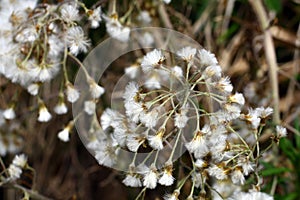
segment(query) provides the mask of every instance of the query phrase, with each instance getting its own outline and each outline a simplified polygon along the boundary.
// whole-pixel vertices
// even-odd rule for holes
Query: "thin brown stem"
[[[163,23],[166,28],[173,29],[173,26],[168,15],[164,4],[162,2],[158,7],[158,11],[160,16],[160,20],[161,19]]]
[[[250,4],[252,5],[253,9],[256,14],[259,21],[260,26],[264,34],[264,46],[265,54],[269,68],[269,74],[271,83],[272,93],[273,103],[274,108],[273,119],[275,124],[280,124],[280,119],[279,102],[279,98],[278,77],[277,75],[278,71],[278,65],[277,65],[275,49],[273,39],[270,30],[268,29],[269,25],[269,21],[261,0],[249,0]]]

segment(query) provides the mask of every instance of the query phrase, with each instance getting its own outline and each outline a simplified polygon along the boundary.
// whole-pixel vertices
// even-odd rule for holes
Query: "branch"
[[[26,192],[32,199],[43,200],[51,200],[53,199],[44,196],[40,194],[33,190],[29,189],[26,188],[19,185],[15,183],[7,183],[1,186],[6,187],[22,190],[20,191]]]
[[[262,0],[249,0],[249,3],[252,5],[253,9],[257,16],[262,30],[264,33],[264,48],[267,61],[267,63],[269,66],[269,74],[271,83],[272,91],[272,95],[274,107],[273,119],[275,123],[276,124],[280,124],[279,100],[278,78],[277,74],[278,70],[278,67],[276,59],[276,55],[273,41],[271,33],[269,29],[268,30],[269,25],[269,21],[265,10],[261,1]]]
[[[158,7],[159,14],[161,19],[163,23],[166,28],[173,29],[173,26],[168,15],[164,4],[162,3],[160,3]]]

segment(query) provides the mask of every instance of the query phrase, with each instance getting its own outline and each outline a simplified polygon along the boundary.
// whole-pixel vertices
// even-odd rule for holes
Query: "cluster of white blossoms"
[[[267,120],[274,110],[269,107],[247,108],[243,94],[235,91],[229,77],[224,76],[215,55],[208,51],[187,46],[174,53],[167,52],[159,49],[154,49],[142,57],[137,59],[135,63],[125,69],[125,73],[131,80],[124,89],[123,98],[123,112],[109,108],[105,109],[100,118],[100,126],[93,126],[90,130],[92,137],[87,146],[93,152],[99,164],[113,168],[118,162],[121,150],[125,150],[134,155],[127,168],[127,174],[123,181],[126,186],[154,189],[159,185],[175,187],[174,192],[165,196],[166,200],[175,200],[179,198],[182,187],[187,184],[191,190],[187,199],[211,198],[216,199],[274,199],[270,195],[260,192],[261,183],[259,160],[261,156],[269,147],[261,150],[259,141]],[[132,26],[151,26],[153,13],[134,4],[138,9],[131,8],[120,18],[114,5],[110,6],[114,9],[106,15],[100,6],[89,10],[81,1],[65,1],[57,5],[37,4],[37,0],[1,0],[0,5],[0,74],[13,83],[19,84],[36,99],[37,121],[48,122],[53,118],[52,111],[43,98],[45,92],[43,86],[61,74],[61,88],[57,95],[57,103],[52,109],[58,116],[68,113],[68,104],[80,101],[81,93],[69,79],[69,72],[77,69],[67,69],[67,61],[69,57],[82,68],[87,82],[89,99],[82,103],[85,115],[96,117],[97,101],[106,92],[89,74],[77,57],[81,53],[87,53],[92,44],[81,24],[88,22],[89,27],[96,29],[103,23],[109,36],[121,42],[129,42]],[[17,117],[18,100],[14,100],[0,111],[0,156],[19,151],[22,142],[20,137],[5,132],[12,132],[12,126]],[[7,172],[9,181],[20,178],[22,171],[27,165],[27,157],[23,154],[15,157]],[[65,142],[69,141],[71,131],[77,118],[70,121],[57,135],[59,139]],[[145,31],[138,39],[142,46],[148,46],[154,43],[154,36]],[[272,138],[276,142],[287,135],[286,129],[278,125]],[[150,6],[156,6],[162,3],[169,4],[171,0],[153,0]],[[180,169],[181,170],[179,175],[173,174]],[[139,157],[140,152],[147,156]],[[184,153],[185,159],[179,158]],[[134,9],[139,12],[133,14]]]
[[[9,181],[13,181],[20,178],[20,177],[22,173],[22,169],[24,169],[26,167],[27,163],[27,158],[24,154],[20,154],[15,156],[12,162],[9,166],[7,170],[9,175],[8,179]]]
[[[259,146],[259,139],[266,121],[274,110],[269,107],[247,108],[243,94],[234,91],[229,78],[223,75],[215,55],[204,49],[198,49],[187,46],[175,52],[175,65],[166,64],[171,54],[158,49],[151,50],[143,57],[138,59],[137,63],[124,71],[132,80],[124,89],[123,97],[124,113],[108,108],[100,116],[101,128],[104,132],[99,131],[97,136],[89,143],[88,147],[95,152],[95,157],[101,165],[112,167],[117,163],[120,149],[124,149],[134,154],[133,160],[128,167],[128,172],[123,182],[126,186],[135,187],[142,187],[153,189],[158,185],[170,186],[177,182],[177,187],[173,194],[166,195],[165,199],[178,199],[181,188],[187,181],[192,183],[190,199],[202,196],[217,199],[255,198],[260,199],[273,197],[259,191],[261,183],[259,173],[260,167],[258,161],[263,151]],[[188,173],[179,180],[175,180],[173,172],[176,167],[173,163],[181,154],[184,149],[188,150],[190,163],[185,163]],[[277,125],[274,137],[279,139],[286,136],[286,129]],[[234,188],[223,192],[220,186],[225,183],[229,187]],[[139,153],[146,153],[150,154],[142,160],[137,158]],[[142,81],[133,81],[138,77],[143,77],[144,85],[138,84]],[[254,181],[246,184],[250,177],[254,177]]]
[[[120,18],[115,8],[109,11],[105,14],[100,6],[93,8],[87,8],[81,1],[65,1],[59,4],[38,4],[38,0],[19,0],[15,1],[3,0],[0,4],[0,75],[5,77],[13,83],[20,84],[30,95],[34,96],[37,101],[35,107],[38,112],[37,121],[42,122],[49,122],[53,117],[52,111],[59,116],[68,113],[68,106],[66,102],[74,103],[80,98],[80,92],[69,79],[68,73],[75,69],[68,69],[67,62],[68,58],[73,59],[80,67],[85,68],[76,57],[79,53],[87,53],[91,44],[91,40],[87,37],[82,25],[86,24],[92,29],[100,28],[101,22],[105,24],[106,32],[113,38],[121,42],[128,42],[130,35],[130,31],[131,27],[138,26],[145,24],[149,25],[152,20],[149,12],[145,10],[141,10],[136,18],[137,23],[129,23],[127,18],[131,11]],[[44,84],[53,81],[57,76],[61,77],[61,89],[57,96],[57,104],[51,109],[43,96]],[[104,93],[104,89],[100,86],[86,73],[87,79],[90,85],[92,99],[84,104],[84,110],[87,114],[92,115],[96,107],[97,99]],[[15,110],[18,109],[17,100],[8,103],[3,114],[6,120],[12,120],[16,118]],[[149,45],[154,42],[151,34],[147,33],[140,38],[142,42]],[[159,87],[154,75],[147,85],[153,87]],[[161,3],[170,3],[170,1],[153,1],[153,6],[157,6]],[[64,137],[58,136],[64,141],[69,141],[66,133]]]
[[[104,16],[100,7],[93,9],[86,8],[85,5],[77,1],[67,1],[57,5],[47,4],[37,4],[37,0],[13,1],[5,1],[0,2],[0,23],[1,27],[0,32],[0,75],[2,75],[13,83],[20,84],[30,95],[34,96],[37,101],[35,107],[38,112],[37,121],[42,122],[48,122],[53,118],[52,113],[44,99],[43,90],[44,83],[50,82],[59,75],[62,74],[61,89],[57,96],[58,101],[52,110],[58,115],[67,114],[68,108],[65,99],[72,104],[80,98],[80,92],[74,86],[68,78],[67,59],[69,57],[73,58],[76,62],[81,62],[75,57],[80,53],[87,53],[91,41],[86,37],[83,29],[80,25],[83,20],[87,20],[92,28],[98,28]],[[18,100],[12,100],[2,113],[5,120],[14,120],[18,114],[14,111],[18,108]],[[104,93],[104,89],[100,86],[87,74],[85,74],[90,85],[90,92],[93,99],[97,99]],[[68,141],[67,136],[62,137],[60,133],[58,137],[64,141]],[[80,13],[80,9],[85,11]],[[81,63],[77,63],[83,67]],[[91,113],[91,109],[87,111]]]

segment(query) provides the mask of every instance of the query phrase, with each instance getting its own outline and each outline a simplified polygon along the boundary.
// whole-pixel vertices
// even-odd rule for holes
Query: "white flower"
[[[219,180],[222,180],[227,179],[227,175],[226,175],[225,171],[216,165],[211,165],[213,166],[209,167],[207,171],[208,171],[209,175],[214,177]]]
[[[98,28],[101,21],[102,21],[101,17],[102,11],[101,12],[101,8],[100,6],[95,9],[93,10],[90,10],[90,12],[88,12],[89,16],[88,19],[91,23],[91,27],[94,28]]]
[[[254,191],[246,192],[238,191],[237,193],[236,191],[230,199],[231,200],[239,200],[243,199],[248,200],[273,200],[275,199],[271,196],[265,193],[261,192]]]
[[[252,125],[253,129],[257,129],[260,124],[261,119],[259,118],[258,113],[254,110],[250,108],[248,114],[244,116],[243,115],[243,119],[244,119],[249,123]]]
[[[195,157],[198,159],[203,157],[207,155],[209,151],[209,150],[207,146],[207,141],[205,136],[202,131],[198,131],[196,132],[195,133],[193,139],[189,142],[185,144],[185,145],[187,149],[190,153],[194,153]]]
[[[219,130],[214,133],[215,135],[215,137],[210,137],[210,138],[208,146],[210,147],[210,150],[212,158],[218,161],[220,161],[227,155],[224,151],[226,147],[227,143],[226,144],[227,135],[220,133],[220,130]]]
[[[185,47],[176,52],[176,54],[184,60],[188,62],[191,61],[194,57],[197,51],[196,49],[189,46],[188,46],[186,47]]]
[[[59,135],[57,135],[60,140],[64,142],[68,142],[69,140],[70,131],[70,127],[68,126],[66,127],[57,134]]]
[[[158,182],[159,182],[159,184],[163,185],[168,186],[172,185],[174,181],[174,177],[172,176],[172,172],[170,170],[166,169],[165,169],[162,176],[161,177]]]
[[[172,1],[170,0],[162,0],[164,1],[164,3],[168,4]]]
[[[14,107],[11,107],[9,108],[5,110],[4,109],[3,116],[4,118],[10,120],[15,118],[16,116],[15,112],[13,108]]]
[[[260,108],[256,108],[255,111],[258,115],[260,118],[264,119],[266,118],[273,113],[273,109],[269,107],[266,108],[262,107],[258,107]]]
[[[231,179],[234,184],[240,185],[244,185],[245,181],[245,178],[243,172],[238,168],[236,168],[231,174]]]
[[[160,136],[156,135],[154,136],[149,136],[148,138],[149,144],[153,149],[160,150],[163,148],[162,138]]]
[[[243,104],[244,106],[245,100],[243,94],[239,93],[236,92],[234,95],[231,95],[228,97],[230,102],[232,103],[236,103],[242,106]]]
[[[43,105],[41,107],[40,105],[39,112],[38,121],[41,122],[46,122],[50,121],[52,117],[47,108]]]
[[[27,156],[23,154],[19,154],[21,155],[16,155],[13,160],[12,163],[16,166],[23,168],[24,168],[27,163]]]
[[[131,82],[129,83],[128,83],[125,89],[125,91],[123,97],[125,101],[133,101],[136,96],[137,95],[139,91],[139,87],[137,83],[135,82]]]
[[[254,171],[255,164],[251,162],[250,162],[248,158],[240,158],[238,161],[238,166],[241,166],[243,170],[243,174],[247,176],[252,172]]]
[[[140,67],[138,66],[140,65],[135,64],[130,66],[126,68],[125,69],[125,74],[131,79],[132,79],[136,78],[139,72]]]
[[[115,125],[116,121],[117,123],[121,120],[122,120],[120,113],[119,113],[116,111],[109,108],[107,108],[102,114],[100,118],[101,125],[103,129],[104,130],[105,130],[110,127],[110,126],[115,128],[116,127]]]
[[[156,171],[155,171],[152,169],[148,171],[145,175],[143,181],[143,186],[147,187],[145,188],[154,189],[157,185],[157,179],[158,179]]]
[[[142,136],[137,134],[130,134],[126,139],[126,145],[130,151],[134,152],[138,152],[137,151],[140,145],[144,143],[145,139],[146,138]]]
[[[148,24],[152,21],[151,17],[148,11],[141,11],[138,16],[137,19],[143,23]]]
[[[73,23],[74,21],[78,21],[79,19],[79,10],[78,10],[76,5],[74,4],[63,4],[61,7],[61,12],[60,10],[61,16],[61,18],[65,21],[69,23]]]
[[[122,181],[126,186],[133,187],[141,187],[142,185],[142,184],[140,179],[133,175],[128,174],[124,180]]]
[[[67,100],[72,103],[76,102],[78,99],[80,95],[79,91],[77,89],[76,90],[72,84],[67,84],[66,94],[67,96]]]
[[[183,73],[182,68],[178,66],[173,66],[175,67],[171,68],[171,71],[174,76],[179,77],[177,78],[183,77]]]
[[[140,120],[140,116],[144,113],[144,108],[142,104],[141,103],[137,103],[133,101],[127,101],[129,102],[125,102],[126,115],[128,116],[131,121],[136,123]]]
[[[12,164],[11,163],[8,169],[8,173],[11,179],[11,180],[15,180],[19,178],[20,178],[20,177],[22,173],[22,169],[19,167]]]
[[[287,136],[287,132],[286,128],[285,128],[281,126],[277,125],[276,127],[276,131],[277,135],[279,138],[286,137]]]
[[[211,78],[213,77],[220,78],[222,74],[221,75],[222,71],[222,70],[220,66],[218,65],[211,65],[207,67],[206,67],[203,73],[206,78]]]
[[[212,132],[210,126],[211,125],[206,124],[202,127],[201,131],[203,134],[208,136],[212,134]]]
[[[50,64],[47,66],[43,65],[39,65],[35,64],[31,69],[31,77],[33,81],[38,82],[45,82],[51,80],[51,79],[58,70],[58,65],[50,65]]]
[[[178,200],[178,194],[173,194],[175,193],[171,194],[167,194],[164,196],[164,200]],[[167,0],[163,0],[166,1],[167,1]],[[169,0],[170,1],[172,0]]]
[[[98,149],[100,147],[101,147],[102,144],[98,141],[101,139],[97,140],[99,139],[95,137],[92,137],[89,141],[87,145],[87,147],[89,150],[93,150],[94,151]],[[105,139],[104,137],[103,139]]]
[[[36,65],[36,67],[32,70],[35,70],[36,75],[34,77],[34,81],[39,82],[45,82],[50,80],[56,75],[59,70],[60,69],[58,64],[49,64],[47,65]]]
[[[124,145],[125,147],[127,134],[127,129],[126,125],[122,122],[117,126],[116,126],[114,130],[113,135],[115,139],[118,143],[119,145],[123,147]]]
[[[138,38],[139,43],[140,41],[141,46],[145,48],[146,47],[152,47],[152,46],[154,43],[154,38],[149,32],[145,32],[142,36],[141,34],[141,37]]]
[[[156,135],[152,136],[152,135],[147,138],[149,142],[149,145],[154,149],[159,150],[163,149],[163,140],[162,142],[164,131],[165,133],[165,129],[160,129],[157,133]]]
[[[230,200],[234,200],[247,199],[252,200],[251,197],[252,196],[248,193],[240,191],[236,191],[229,199]]]
[[[11,5],[8,6],[11,7],[7,9],[4,5],[8,3],[4,1],[0,2],[2,3],[1,8],[2,6],[1,13],[2,13],[1,18],[1,25],[7,25],[7,27],[3,28],[3,31],[9,31],[9,28],[11,31],[11,25],[15,28],[22,24],[23,26],[24,24],[24,23],[28,17],[28,12],[27,12],[21,8],[20,9],[20,5],[17,5],[18,9],[18,11],[15,7],[15,10],[10,10],[13,9]],[[30,9],[32,8],[28,7],[29,10],[32,10]],[[7,35],[6,36],[7,38]]]
[[[107,167],[112,167],[116,162],[116,158],[117,150],[115,146],[114,141],[112,142],[106,142],[102,144],[101,143],[101,148],[97,149],[95,152],[95,157],[100,165],[103,165]]]
[[[164,200],[178,200],[178,195],[180,194],[174,193],[172,194],[167,194],[164,196]],[[163,0],[166,1],[167,1],[167,0]],[[172,0],[169,0],[170,1]]]
[[[153,73],[149,78],[148,77],[144,84],[146,88],[151,90],[154,89],[160,89],[161,87],[160,81],[161,83],[161,81],[157,73]]]
[[[201,168],[207,166],[207,162],[201,159],[197,159],[195,163],[195,166]]]
[[[240,105],[226,103],[224,106],[224,110],[225,109],[223,113],[222,112],[224,119],[225,120],[226,120],[230,121],[234,119],[238,119],[236,118],[240,117],[241,112],[241,108]]]
[[[224,180],[222,181],[218,180],[213,182],[211,193],[212,197],[213,200],[224,200],[224,199],[228,200],[232,200],[231,198],[233,193],[236,192],[237,192],[242,190],[241,186],[239,186],[232,184],[230,180]],[[241,198],[237,200],[251,200],[249,199]]]
[[[110,32],[112,37],[122,42],[127,42],[129,40],[130,36],[130,28],[128,27],[121,27],[120,29],[116,28],[118,29],[111,29],[111,26],[109,30],[112,32]]]
[[[203,184],[202,174],[200,173],[194,172],[193,174],[192,172],[192,177],[191,178],[195,183],[195,187],[198,188],[202,186]]]
[[[175,120],[174,125],[179,128],[181,129],[185,127],[189,119],[187,115],[188,108],[184,107],[185,108],[181,108],[180,113],[176,113],[175,115],[175,119],[173,120]]]
[[[36,75],[33,69],[35,67],[36,63],[37,62],[32,59],[28,59],[27,61],[17,62],[18,57],[17,53],[16,55],[6,57],[4,62],[8,62],[5,64],[9,66],[10,67],[7,67],[6,66],[4,75],[14,83],[19,83],[23,86],[27,85],[27,84],[31,83]]]
[[[92,80],[89,85],[90,86],[90,90],[92,98],[96,98],[94,99],[99,98],[103,93],[104,95],[105,89],[99,85],[94,81]]]
[[[159,66],[165,59],[165,57],[163,55],[161,50],[154,49],[153,51],[147,53],[143,58],[141,65],[142,69],[144,72],[148,72],[152,71],[155,67]]]
[[[57,59],[57,58],[61,57],[62,53],[64,49],[64,43],[62,39],[63,38],[61,38],[53,34],[48,37],[48,43],[49,47],[48,54],[49,58],[53,59]],[[49,25],[53,24],[55,23],[52,23]]]
[[[197,159],[195,163],[195,166],[201,168],[205,167],[206,165],[207,167],[207,162],[201,159]]]
[[[30,26],[28,27],[23,29],[15,36],[15,40],[18,42],[22,43],[29,42],[34,42],[38,37],[38,32],[37,34],[36,29],[34,26]]]
[[[215,86],[220,92],[227,93],[231,93],[233,89],[233,87],[230,81],[229,77],[222,77],[215,85]]]
[[[93,115],[95,111],[96,107],[96,105],[94,101],[92,100],[88,100],[90,101],[85,101],[84,104],[84,111],[89,115]]]
[[[33,83],[31,84],[27,87],[27,91],[32,95],[34,96],[38,94],[39,88],[39,84],[37,83]]]
[[[204,66],[214,66],[212,65],[217,66],[218,64],[218,62],[215,56],[215,55],[208,51],[204,49],[202,49],[198,51],[199,59],[200,59],[200,63]]]
[[[159,118],[159,111],[158,109],[154,109],[144,114],[143,112],[141,116],[140,117],[141,124],[142,122],[146,127],[151,128],[155,127]]]
[[[75,26],[77,27],[72,27],[67,30],[66,37],[66,42],[70,50],[70,54],[71,53],[76,56],[79,52],[87,52],[87,50],[90,44],[89,40],[85,37],[84,32],[80,26]]]
[[[61,115],[67,113],[68,109],[65,103],[63,102],[65,101],[59,101],[58,103],[54,108],[54,112],[59,115]]]
[[[251,191],[250,194],[252,197],[251,199],[260,200],[274,200],[274,198],[268,194],[261,192],[255,191]]]
[[[114,18],[115,17],[109,18],[105,17],[106,21],[106,30],[109,35],[113,38],[118,40],[122,42],[127,42],[129,40],[130,34],[130,29],[131,28],[122,26],[118,19]]]

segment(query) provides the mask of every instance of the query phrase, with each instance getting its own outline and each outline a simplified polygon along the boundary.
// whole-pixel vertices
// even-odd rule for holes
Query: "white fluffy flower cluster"
[[[1,27],[7,27],[7,30],[1,30],[10,34],[1,34],[0,38],[1,38],[0,56],[1,62],[0,73],[15,83],[18,83],[27,88],[33,94],[37,94],[36,90],[32,86],[33,83],[46,82],[52,79],[56,75],[60,68],[61,56],[64,49],[65,43],[66,32],[64,33],[58,23],[53,22],[53,18],[57,18],[57,14],[53,13],[56,6],[48,5],[48,9],[40,10],[45,17],[41,18],[39,13],[35,13],[34,9],[36,1],[32,1],[29,7],[22,6],[18,7],[16,4],[22,1],[15,1],[12,3],[2,4],[8,7],[7,12],[11,11],[1,18]],[[72,20],[69,15],[71,6],[67,6],[64,4],[61,9],[61,20]],[[5,14],[6,9],[1,9],[1,14]]]
[[[54,5],[47,4],[39,5],[36,0],[27,0],[25,1],[1,1],[0,6],[0,23],[1,27],[0,32],[0,75],[3,75],[13,83],[17,83],[27,89],[28,93],[38,97],[38,115],[37,120],[40,122],[47,122],[52,119],[52,115],[43,100],[39,91],[45,82],[48,82],[55,78],[59,71],[63,69],[63,75],[62,83],[65,87],[65,91],[66,99],[72,103],[76,102],[80,96],[80,92],[72,84],[68,79],[68,71],[66,68],[67,56],[71,57],[77,62],[76,56],[81,52],[86,53],[90,45],[90,40],[86,37],[82,27],[77,24],[82,20],[84,14],[87,15],[87,19],[90,23],[92,28],[97,28],[102,20],[102,15],[101,6],[94,9],[87,9],[84,4],[72,1]],[[104,93],[104,89],[88,76],[91,96],[94,100],[98,98]],[[62,89],[58,97],[58,103],[54,108],[54,112],[59,115],[65,114],[68,110]],[[10,120],[15,119],[16,115],[15,110],[15,102],[3,112],[4,118]],[[91,101],[88,105],[86,102],[86,112],[92,114],[95,106]],[[79,12],[79,8],[84,8],[85,12],[83,14]]]
[[[104,15],[104,17],[106,24],[106,30],[109,35],[113,38],[118,40],[122,42],[126,42],[129,40],[130,34],[130,28],[126,26],[123,26],[119,20],[116,14],[114,14],[109,17],[108,17]]]
[[[108,166],[112,166],[118,156],[118,148],[126,149],[136,154],[145,151],[155,152],[166,161],[160,164],[163,168],[158,168],[157,159],[144,161],[140,163],[133,160],[128,173],[123,181],[125,185],[132,187],[139,187],[143,186],[150,189],[156,188],[157,184],[168,186],[174,183],[172,160],[178,146],[180,139],[192,158],[193,165],[191,175],[195,187],[203,188],[205,184],[211,184],[214,188],[218,182],[225,182],[235,188],[239,188],[245,184],[248,177],[258,170],[257,161],[258,157],[252,151],[259,151],[257,144],[260,132],[260,127],[264,126],[266,119],[272,114],[273,109],[268,107],[250,108],[245,112],[245,100],[243,94],[234,91],[229,78],[224,76],[215,55],[204,49],[198,50],[192,47],[184,47],[176,52],[175,58],[176,63],[172,66],[167,65],[168,54],[158,49],[154,49],[141,58],[136,63],[125,70],[126,74],[132,79],[142,76],[146,79],[143,86],[134,81],[129,82],[125,88],[123,96],[125,112],[124,114],[109,108],[104,111],[101,117],[101,128],[110,136],[101,141],[101,149],[95,148],[96,157],[99,163]],[[286,130],[281,127],[277,127],[278,138],[286,136]],[[225,194],[223,198],[235,198],[237,189]],[[178,199],[179,190],[173,194],[167,195],[166,199]],[[249,140],[240,130],[254,136],[254,141]],[[217,105],[214,111],[204,106],[208,104]],[[196,122],[196,126],[189,126],[192,121]],[[164,88],[160,85],[164,81]],[[188,128],[189,131],[182,131]],[[165,149],[169,149],[168,154]]]
[[[8,168],[9,180],[11,180],[13,181],[19,178],[20,178],[21,174],[22,174],[22,170],[27,164],[27,157],[23,154],[19,155],[16,155],[13,160],[12,162]]]

